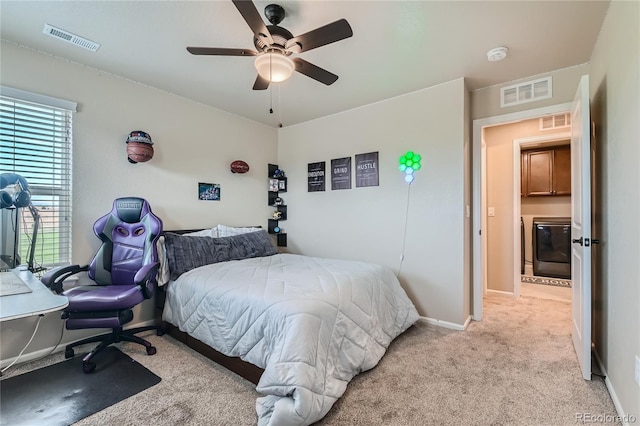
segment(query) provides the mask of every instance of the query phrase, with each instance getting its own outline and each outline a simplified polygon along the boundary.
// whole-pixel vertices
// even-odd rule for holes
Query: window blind
[[[52,98],[15,90],[3,87],[0,96],[0,171],[19,174],[27,180],[31,194],[31,202],[37,214],[32,214],[29,208],[21,208],[19,241],[22,264],[26,264],[32,254],[35,267],[47,267],[71,263],[71,159],[72,137],[72,114],[76,105],[68,101],[58,101]],[[35,242],[33,254],[31,252],[34,224],[34,219],[38,220],[39,227]],[[46,103],[33,102],[33,98]]]

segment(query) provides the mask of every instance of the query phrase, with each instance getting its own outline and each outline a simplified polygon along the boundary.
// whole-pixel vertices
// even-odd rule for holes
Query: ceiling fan
[[[285,10],[277,4],[271,4],[265,7],[265,16],[272,25],[266,26],[252,1],[248,0],[231,0],[254,33],[254,45],[257,50],[235,48],[187,47],[187,51],[194,55],[251,56],[256,56],[255,64],[258,74],[252,90],[263,90],[268,88],[271,82],[280,82],[289,78],[294,70],[327,85],[331,85],[337,80],[338,76],[299,57],[290,58],[290,56],[345,39],[352,36],[353,32],[348,22],[342,19],[295,37],[286,29],[277,25],[285,18]]]

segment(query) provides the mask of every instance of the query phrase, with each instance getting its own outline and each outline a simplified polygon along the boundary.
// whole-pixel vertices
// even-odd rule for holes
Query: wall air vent
[[[97,51],[100,46],[100,44],[84,38],[73,34],[69,32],[52,26],[46,23],[43,30],[43,33],[75,45],[94,52]]]
[[[552,96],[552,76],[501,88],[501,107],[511,106],[553,97]]]
[[[550,130],[554,130],[562,128],[566,128],[570,127],[571,123],[571,116],[569,112],[564,114],[552,115],[545,116],[540,118],[539,122],[541,131]]]

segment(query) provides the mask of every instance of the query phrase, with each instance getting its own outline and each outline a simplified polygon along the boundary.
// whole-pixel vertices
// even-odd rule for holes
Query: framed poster
[[[323,162],[308,163],[308,192],[318,192],[325,191],[325,166],[326,162],[322,161]]]
[[[198,199],[208,201],[220,201],[220,184],[206,183],[198,182]]]
[[[378,152],[373,152],[369,153],[359,154],[355,155],[356,175],[356,187],[380,186],[379,185],[378,156]]]
[[[332,159],[331,162],[331,190],[351,189],[352,184],[351,181],[351,157],[344,157],[346,158]]]

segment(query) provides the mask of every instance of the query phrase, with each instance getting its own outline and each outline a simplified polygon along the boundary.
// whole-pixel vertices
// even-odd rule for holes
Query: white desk
[[[28,286],[32,292],[12,295],[0,296],[0,321],[5,321],[39,315],[64,309],[68,304],[68,299],[64,296],[57,295],[40,282],[41,281],[23,266],[13,270]]]

